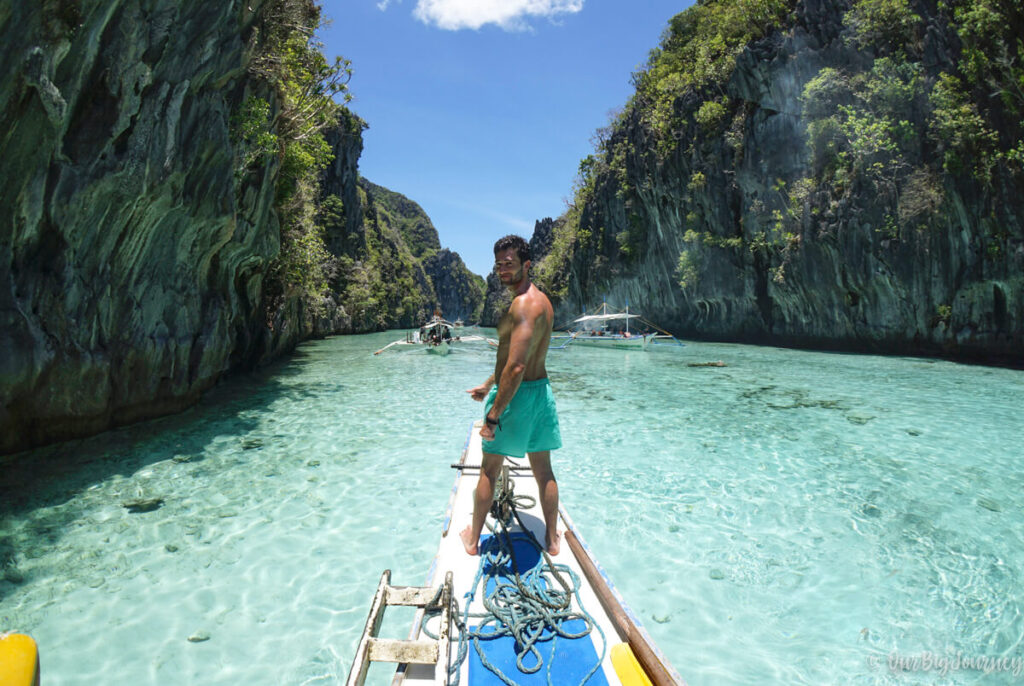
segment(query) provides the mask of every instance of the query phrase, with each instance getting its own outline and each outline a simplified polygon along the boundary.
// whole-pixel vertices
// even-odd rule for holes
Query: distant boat
[[[635,326],[642,321],[648,324],[639,314],[629,312],[628,305],[625,311],[616,311],[609,309],[607,303],[603,303],[600,309],[592,314],[586,314],[574,320],[572,330],[567,333],[552,335],[549,347],[559,349],[572,345],[580,345],[623,349],[646,350],[652,345],[662,345],[683,346],[683,343],[670,334],[659,329],[655,331],[641,331]],[[634,328],[631,332],[631,322]]]
[[[428,353],[443,355],[450,354],[452,340],[456,338],[454,332],[455,324],[440,317],[436,312],[434,317],[420,328],[417,334],[418,342],[425,346]]]
[[[451,352],[454,343],[481,341],[492,342],[483,336],[472,335],[468,336],[461,336],[456,324],[443,318],[436,312],[432,319],[417,330],[407,332],[405,339],[397,340],[378,350],[374,354],[379,354],[393,347],[420,348],[431,354],[446,356]]]

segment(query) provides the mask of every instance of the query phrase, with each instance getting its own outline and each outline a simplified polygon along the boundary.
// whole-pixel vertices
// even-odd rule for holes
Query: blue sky
[[[347,0],[323,0],[324,16],[332,22],[321,34],[328,57],[340,55],[352,61],[351,108],[368,123],[360,165],[361,175],[419,202],[437,227],[442,245],[460,253],[470,270],[484,276],[491,269],[493,241],[510,232],[530,237],[535,220],[563,213],[580,160],[593,151],[591,139],[596,129],[609,123],[609,112],[624,105],[632,93],[630,77],[656,45],[669,19],[693,3],[685,0]]]

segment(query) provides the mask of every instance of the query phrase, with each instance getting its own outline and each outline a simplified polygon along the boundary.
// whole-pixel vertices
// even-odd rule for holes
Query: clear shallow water
[[[581,349],[551,352],[549,368],[559,405],[566,447],[554,456],[564,502],[618,588],[689,684],[806,683],[925,684],[1017,683],[1024,675],[964,670],[890,673],[889,655],[1024,658],[1024,467],[1020,463],[1024,373],[915,359],[812,353],[743,346],[692,344],[680,351],[625,352]],[[398,336],[395,332],[306,343],[292,359],[258,376],[230,380],[182,415],[43,450],[0,468],[0,628],[28,631],[40,641],[46,684],[334,684],[343,681],[381,571],[392,568],[395,584],[422,584],[436,548],[454,462],[481,407],[462,392],[487,377],[494,359],[484,349],[441,358],[417,352],[370,354]],[[156,511],[130,514],[123,502],[162,497]],[[721,359],[728,368],[690,368],[687,363]]]

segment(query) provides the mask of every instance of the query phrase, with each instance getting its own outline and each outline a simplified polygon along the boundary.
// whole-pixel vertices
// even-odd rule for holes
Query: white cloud
[[[494,24],[506,30],[523,30],[529,28],[527,18],[538,17],[552,18],[562,14],[570,14],[578,12],[583,9],[584,0],[418,0],[414,13],[414,17],[427,24],[432,24],[446,30],[457,30],[467,28],[476,30],[487,24]]]
[[[401,2],[401,0],[381,0],[375,4],[380,11],[385,11],[392,2]]]

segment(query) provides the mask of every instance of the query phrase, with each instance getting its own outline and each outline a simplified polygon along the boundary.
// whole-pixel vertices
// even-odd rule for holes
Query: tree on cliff
[[[281,223],[281,249],[265,284],[264,299],[267,322],[271,325],[287,298],[299,298],[308,312],[319,313],[335,263],[324,245],[323,229],[317,222],[320,173],[334,157],[323,133],[338,123],[345,108],[335,100],[339,97],[346,103],[352,98],[347,87],[352,75],[351,63],[339,56],[328,62],[316,33],[323,23],[320,7],[307,0],[275,0],[265,11],[250,40],[255,55],[249,71],[272,86],[276,97],[277,110],[273,113],[270,103],[254,95],[247,99],[234,118],[236,138],[243,142],[240,172],[253,171],[273,156],[278,164],[275,202]]]

